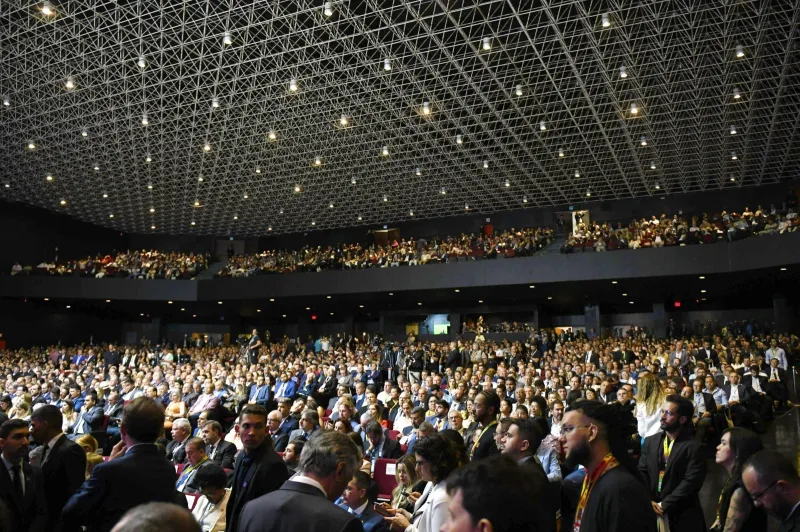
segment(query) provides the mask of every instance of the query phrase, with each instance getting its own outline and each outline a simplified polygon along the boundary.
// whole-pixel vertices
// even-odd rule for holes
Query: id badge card
[[[658,492],[660,493],[662,489],[662,485],[665,471],[659,471],[658,482]]]

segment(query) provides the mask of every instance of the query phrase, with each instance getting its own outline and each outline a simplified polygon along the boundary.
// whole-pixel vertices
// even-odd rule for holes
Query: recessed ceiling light
[[[171,305],[172,303],[173,305],[173,301],[168,301],[167,303]]]
[[[274,302],[275,300],[274,298],[270,298],[269,300],[270,302]]]
[[[461,144],[463,144],[463,138],[461,134],[457,134],[456,137],[456,143],[460,145]]]
[[[49,181],[53,181],[53,176],[48,174],[46,177],[46,180]]]
[[[622,295],[623,297],[627,297],[628,294],[627,293],[623,293]]]
[[[546,299],[551,300],[554,298],[552,296],[547,296],[549,297]]]
[[[150,154],[147,154],[145,158],[145,161],[148,163],[152,162],[152,158]]]
[[[192,317],[195,318],[198,316],[195,314],[193,314]]]
[[[54,12],[52,5],[48,0],[45,0],[41,8],[41,13],[46,16],[51,16],[55,13]]]
[[[421,306],[423,304],[420,302],[418,302],[418,306]]]
[[[110,299],[106,299],[105,301],[106,303],[110,303],[111,301]]]
[[[332,312],[330,312],[330,315],[332,316],[335,314]]]
[[[430,115],[431,112],[430,107],[430,103],[426,100],[427,101],[423,101],[422,111],[423,115]]]
[[[261,309],[257,309],[257,312],[260,313],[261,311]]]
[[[285,318],[288,316],[285,314],[283,314],[282,317]]]
[[[182,308],[179,310],[184,311],[185,311],[185,308]]]
[[[272,226],[268,226],[268,231],[272,232],[271,231],[273,230]]]
[[[702,289],[701,288],[701,293],[706,293],[707,291],[708,290]]]
[[[478,300],[478,303],[481,304],[485,301],[482,300]]]
[[[618,282],[616,281],[612,281],[612,284],[618,284]]]
[[[46,297],[42,299],[45,301],[49,301],[49,298]]]
[[[482,162],[482,166],[484,169],[488,169],[489,167],[489,161],[487,160],[483,160]]]
[[[310,307],[306,307],[306,310],[311,310],[311,308]]]
[[[705,278],[705,276],[701,276],[703,275],[699,276],[699,279],[704,280]]]
[[[393,293],[391,292],[387,295],[392,296],[393,296]]]
[[[199,200],[196,200],[194,203],[194,207],[200,207],[200,203]]]
[[[631,305],[635,303],[633,301],[629,301],[629,305],[630,303]]]
[[[330,299],[333,298],[329,295],[325,297],[328,299]]]
[[[780,267],[780,271],[787,271],[787,268],[786,267],[782,267],[781,269]]]
[[[383,197],[383,201],[386,202],[388,202],[388,198],[385,194]]]
[[[360,306],[358,307],[363,309],[364,307],[364,305],[358,305]]]
[[[535,287],[535,285],[529,285],[530,290],[531,289],[534,289]]]
[[[457,293],[461,292],[460,291],[460,289],[455,289],[454,291]]]
[[[348,125],[348,119],[346,115],[342,114],[339,121],[340,126],[344,127]]]
[[[66,305],[66,308],[69,309],[71,308],[71,305]]]
[[[218,301],[218,304],[221,305],[224,303],[222,301]]]

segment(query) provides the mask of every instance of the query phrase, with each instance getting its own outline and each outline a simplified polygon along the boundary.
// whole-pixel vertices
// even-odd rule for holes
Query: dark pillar
[[[598,305],[588,305],[584,307],[584,323],[587,336],[591,337],[599,337],[600,333],[600,310]]]
[[[653,303],[652,320],[652,329],[653,335],[657,338],[666,338],[666,319],[665,306],[663,302],[659,303]]]

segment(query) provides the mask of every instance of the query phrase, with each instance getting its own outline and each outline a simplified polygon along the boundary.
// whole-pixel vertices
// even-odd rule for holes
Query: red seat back
[[[177,464],[175,465],[176,475],[178,477],[180,477],[185,467],[185,464]]]
[[[393,440],[398,440],[400,435],[400,432],[396,430],[389,430],[389,438]]]
[[[391,495],[392,491],[397,485],[395,471],[397,460],[384,458],[376,458],[373,476],[378,488],[378,499],[383,500],[391,500]]]

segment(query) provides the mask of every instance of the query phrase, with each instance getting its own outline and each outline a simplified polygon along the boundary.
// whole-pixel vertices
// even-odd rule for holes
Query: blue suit
[[[366,509],[360,514],[356,514],[343,500],[341,496],[335,504],[344,510],[359,518],[363,526],[364,532],[389,532],[390,527],[388,522],[381,515],[374,511],[368,502]]]
[[[256,403],[262,406],[266,405],[270,398],[269,393],[270,392],[269,387],[265,384],[259,389],[254,385],[250,393],[249,400],[251,401],[255,400]]]
[[[296,383],[291,380],[284,383],[280,382],[275,385],[275,397],[284,397],[293,398],[295,394],[296,390]]]

